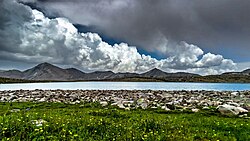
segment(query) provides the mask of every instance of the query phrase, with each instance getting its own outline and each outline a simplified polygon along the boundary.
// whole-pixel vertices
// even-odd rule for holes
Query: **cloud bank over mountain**
[[[51,19],[47,17],[40,11],[30,8],[30,7],[15,0],[1,0],[0,4],[0,56],[1,60],[6,60],[28,62],[35,63],[48,62],[58,64],[75,66],[85,71],[104,70],[110,70],[116,72],[144,72],[154,68],[159,68],[169,72],[186,71],[204,74],[212,74],[221,73],[227,71],[231,71],[235,69],[235,64],[231,59],[226,59],[221,55],[206,53],[196,45],[190,44],[185,41],[173,42],[166,38],[164,34],[157,35],[155,40],[149,40],[151,45],[156,44],[155,49],[166,55],[165,59],[158,60],[148,55],[140,54],[135,46],[130,46],[126,43],[123,43],[111,45],[102,40],[102,38],[96,33],[79,33],[76,27],[66,18],[60,17]],[[127,1],[117,1],[115,8],[122,8]],[[94,18],[96,15],[91,15],[78,20],[84,21],[84,18]],[[33,1],[27,0],[24,2],[37,2]],[[135,36],[128,33],[126,36]],[[105,24],[105,20],[100,23]],[[110,22],[108,18],[106,22]],[[155,32],[151,34],[154,36]],[[148,40],[144,42],[147,44]]]

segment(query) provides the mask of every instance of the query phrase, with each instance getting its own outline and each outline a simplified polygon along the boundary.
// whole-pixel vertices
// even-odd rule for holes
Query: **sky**
[[[217,74],[230,71],[241,71],[250,67],[250,59],[249,55],[250,49],[250,1],[242,0],[234,1],[236,0],[191,0],[187,1],[177,0],[67,0],[0,0],[0,69],[4,70],[11,69],[17,69],[24,70],[37,64],[45,62],[51,63],[63,67],[74,67],[86,72],[96,71],[131,72],[142,73],[154,68],[158,68],[167,72],[184,72],[197,73],[202,75]]]

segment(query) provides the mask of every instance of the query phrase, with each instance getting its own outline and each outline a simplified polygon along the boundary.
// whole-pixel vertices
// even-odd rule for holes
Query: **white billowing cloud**
[[[169,57],[168,56],[169,67],[177,69],[183,69],[196,67],[195,62],[198,61],[198,57],[202,55],[203,53],[203,51],[198,47],[194,45],[186,43],[186,42],[183,41],[173,46],[167,46],[163,47],[166,48],[166,52],[165,52]]]
[[[160,43],[160,44],[158,49],[164,53],[168,55],[168,57],[164,63],[163,68],[168,70],[172,72],[182,71],[184,70],[188,72],[190,72],[202,74],[206,75],[211,74],[217,74],[236,69],[236,65],[232,60],[228,59],[224,59],[222,55],[217,55],[210,53],[206,53],[205,55],[203,50],[197,46],[192,44],[189,44],[183,41],[177,44],[169,44],[169,42],[163,35],[162,37],[165,42]]]
[[[217,66],[221,65],[221,64],[224,59],[221,55],[217,55],[209,53],[208,53],[204,55],[203,55],[202,59],[197,62],[196,64],[200,67],[206,67],[213,66]]]
[[[202,68],[203,68],[202,71],[204,72],[206,71],[206,74],[216,74],[231,71],[235,69],[236,67],[236,65],[232,60],[228,59],[224,59],[223,56],[219,55],[217,55],[210,53],[206,53],[208,54],[203,55],[202,59],[197,62],[196,63],[197,67]],[[203,69],[206,68],[210,68],[206,70],[205,70]]]
[[[204,75],[217,74],[223,73],[228,71],[232,71],[236,69],[236,65],[232,60],[228,59],[224,59],[222,55],[218,55],[210,53],[203,54],[205,53],[197,46],[190,44],[187,43],[183,41],[173,46],[169,47],[167,46],[165,50],[166,54],[170,55],[169,56],[164,63],[163,68],[166,69],[171,72],[185,71],[193,73],[196,73]]]
[[[158,49],[168,56],[166,59],[157,60],[148,55],[141,55],[137,50],[135,46],[130,46],[126,43],[115,44],[113,46],[101,40],[103,39],[96,33],[80,33],[68,19],[62,18],[48,19],[41,11],[33,10],[29,7],[19,3],[14,0],[3,0],[0,6],[1,12],[10,14],[7,17],[6,14],[0,14],[1,20],[0,25],[5,28],[0,28],[0,32],[1,36],[0,41],[6,41],[4,42],[0,42],[1,47],[0,52],[0,58],[11,60],[23,61],[36,63],[47,62],[75,66],[84,70],[111,70],[115,72],[144,72],[156,67],[164,70],[173,72],[178,71],[186,71],[203,74],[213,74],[235,69],[235,65],[232,60],[224,59],[221,55],[217,55],[210,53],[205,54],[200,47],[184,42],[184,41],[177,44],[169,44],[167,39],[164,37],[160,40]],[[11,11],[16,11],[17,7],[22,10],[17,13]]]
[[[32,10],[34,19],[31,23],[29,22],[26,26],[30,29],[25,32],[23,38],[22,41],[26,44],[21,44],[20,47],[33,48],[29,50],[35,49],[35,54],[40,54],[44,51],[43,55],[50,55],[50,57],[55,56],[51,59],[55,59],[57,63],[74,64],[74,65],[86,67],[92,70],[111,70],[117,72],[133,72],[144,71],[140,69],[148,70],[153,67],[161,67],[160,62],[155,59],[151,58],[150,56],[146,57],[140,55],[135,47],[131,47],[124,43],[116,44],[112,46],[107,43],[103,41],[99,35],[95,33],[78,33],[77,29],[65,18],[47,19],[42,13],[36,10]],[[140,63],[144,66],[148,66],[146,68],[142,68],[137,65]],[[150,62],[154,59],[154,63]],[[29,46],[29,44],[33,46]]]

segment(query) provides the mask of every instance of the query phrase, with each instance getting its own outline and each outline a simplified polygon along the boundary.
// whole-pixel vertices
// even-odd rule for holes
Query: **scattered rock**
[[[176,109],[175,105],[171,103],[168,103],[166,104],[169,109],[174,110]]]
[[[142,109],[147,109],[148,105],[147,103],[143,103],[140,105]]]
[[[201,109],[205,110],[209,110],[210,108],[206,106]]]
[[[122,109],[123,109],[127,108],[121,103],[120,103],[116,105],[118,106],[118,107]]]
[[[141,107],[142,109],[146,109],[147,108],[149,104],[148,103],[149,101],[147,99],[141,98],[137,100],[137,105]]]
[[[170,110],[167,106],[163,106],[160,108],[166,111],[170,111]]]
[[[153,106],[152,105],[151,109],[157,109],[157,107]]]
[[[239,112],[240,113],[248,113],[248,110],[245,109],[241,107],[237,107],[237,109]]]
[[[238,103],[230,102],[226,104],[237,107],[241,107],[240,106]]]
[[[10,112],[19,112],[21,110],[19,109],[14,109],[10,110]]]
[[[46,102],[48,100],[44,97],[39,100],[37,101],[40,102]]]
[[[130,105],[134,103],[134,101],[122,101],[122,104],[126,105]]]
[[[5,97],[1,97],[0,101],[2,102],[6,102],[7,100],[7,98]]]
[[[231,95],[234,96],[238,96],[240,94],[237,92],[232,92]]]
[[[31,123],[37,126],[42,126],[42,125],[47,123],[48,122],[42,119],[37,119],[39,120],[31,120]]]
[[[76,104],[80,104],[82,102],[78,100],[75,101]]]
[[[245,109],[240,107],[236,107],[231,105],[223,104],[225,105],[219,105],[217,108],[219,112],[223,115],[230,116],[235,116],[241,113],[244,113],[249,112]]]
[[[126,107],[125,110],[130,110],[130,108],[128,107]]]
[[[108,102],[104,101],[101,101],[100,103],[103,107],[108,106]]]
[[[199,109],[191,109],[191,111],[195,113],[199,112]]]
[[[209,110],[209,107],[217,107],[224,113],[230,113],[234,115],[238,115],[245,112],[250,110],[250,91],[234,91],[236,92],[228,91],[185,91],[187,90],[179,91],[168,91],[160,90],[156,91],[152,90],[21,90],[23,91],[18,90],[14,91],[0,91],[0,101],[3,102],[59,102],[71,104],[76,104],[93,102],[98,101],[104,107],[111,103],[116,106],[123,109],[134,109],[139,107],[143,109],[152,108],[152,109],[161,108],[168,110],[195,109],[205,109]],[[225,110],[226,107],[220,105],[227,105],[232,106],[237,108],[231,108],[231,113]]]
[[[242,118],[249,116],[246,114],[243,114],[241,115],[238,116]]]
[[[11,95],[9,99],[9,101],[12,101],[18,98],[16,95]]]
[[[137,104],[140,104],[138,105],[145,103],[147,101],[143,98],[141,98],[137,100]]]

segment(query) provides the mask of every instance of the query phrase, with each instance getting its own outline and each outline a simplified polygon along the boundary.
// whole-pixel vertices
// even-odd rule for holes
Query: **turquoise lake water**
[[[6,90],[17,90],[21,89],[26,90],[32,90],[36,89],[51,90],[61,89],[66,90],[75,90],[79,89],[86,90],[123,90],[149,90],[147,89],[156,90],[206,90],[227,91],[235,91],[250,90],[250,83],[202,83],[170,82],[58,82],[52,83],[32,83],[10,84],[0,84],[0,89],[1,91]]]

